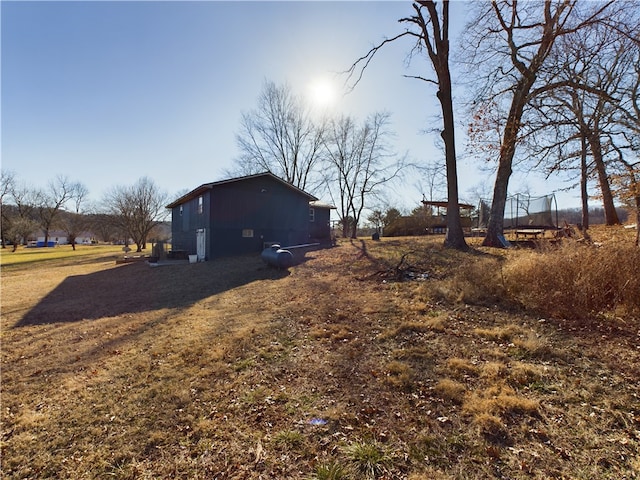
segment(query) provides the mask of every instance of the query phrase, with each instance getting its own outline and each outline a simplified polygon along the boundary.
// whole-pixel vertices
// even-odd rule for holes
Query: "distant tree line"
[[[73,181],[65,176],[58,175],[43,188],[32,187],[20,181],[13,172],[2,171],[0,182],[0,208],[2,217],[0,237],[2,249],[11,244],[14,252],[18,246],[38,237],[39,232],[44,238],[44,244],[47,245],[52,231],[57,230],[64,232],[68,242],[75,251],[77,238],[87,232],[92,234],[96,241],[127,244],[132,240],[138,252],[146,248],[147,241],[158,235],[157,228],[167,216],[165,208],[168,196],[157,187],[149,178],[143,177],[131,186],[118,186],[110,190],[98,207],[88,201],[88,190],[82,183]]]

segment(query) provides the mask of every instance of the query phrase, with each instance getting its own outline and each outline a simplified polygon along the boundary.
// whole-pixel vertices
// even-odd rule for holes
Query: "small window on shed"
[[[245,238],[252,238],[254,237],[254,233],[253,229],[243,229],[242,233],[242,237]]]
[[[179,215],[182,216],[183,214],[183,205],[180,205],[179,210]]]
[[[203,197],[202,195],[198,197],[198,206],[197,210],[198,214],[202,214],[203,212]]]
[[[314,208],[310,208],[309,211],[309,220],[310,222],[314,222],[315,220],[315,210]]]

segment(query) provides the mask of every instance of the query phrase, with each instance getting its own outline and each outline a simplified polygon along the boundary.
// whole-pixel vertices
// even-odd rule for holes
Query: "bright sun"
[[[318,107],[328,107],[332,105],[336,98],[336,94],[334,86],[326,79],[319,79],[310,84],[309,91],[311,101]]]

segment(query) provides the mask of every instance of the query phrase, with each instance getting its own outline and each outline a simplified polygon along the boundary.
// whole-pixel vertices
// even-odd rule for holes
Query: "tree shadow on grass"
[[[73,322],[111,317],[163,309],[185,308],[205,298],[255,281],[280,279],[289,275],[288,271],[265,266],[257,256],[244,256],[194,264],[165,265],[154,268],[143,262],[119,265],[90,274],[67,277],[53,290],[49,293],[12,327]]]

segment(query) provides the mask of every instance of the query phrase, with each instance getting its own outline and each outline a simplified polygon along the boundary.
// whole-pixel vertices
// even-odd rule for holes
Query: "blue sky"
[[[221,180],[238,154],[235,137],[239,129],[241,114],[255,107],[265,79],[281,84],[287,82],[296,93],[307,96],[313,83],[323,80],[339,89],[344,79],[333,74],[345,70],[374,44],[403,30],[396,20],[411,13],[411,2],[88,2],[2,2],[2,169],[14,171],[19,179],[42,188],[59,173],[85,184],[96,202],[113,186],[131,184],[144,175],[153,179],[159,187],[173,195],[206,182]],[[402,77],[407,74],[429,75],[424,59],[415,58],[409,71],[405,62],[411,45],[407,42],[389,46],[377,56],[354,91],[331,105],[334,110],[361,119],[374,111],[391,111],[397,151],[416,162],[436,162],[444,157],[425,130],[440,127],[433,89],[423,82]],[[461,199],[475,201],[471,191],[478,186],[489,194],[492,190],[493,174],[476,169],[473,160],[464,158],[464,138],[458,134]],[[389,194],[388,202],[409,210],[418,205],[422,195],[415,179],[408,179],[406,185]],[[546,194],[559,185],[545,185],[533,176],[514,175],[511,185],[513,192],[528,187],[533,194]],[[464,3],[454,3],[452,21],[457,29],[464,27]],[[564,204],[578,205],[577,194],[564,195]],[[458,108],[458,123],[464,123],[463,110]]]

